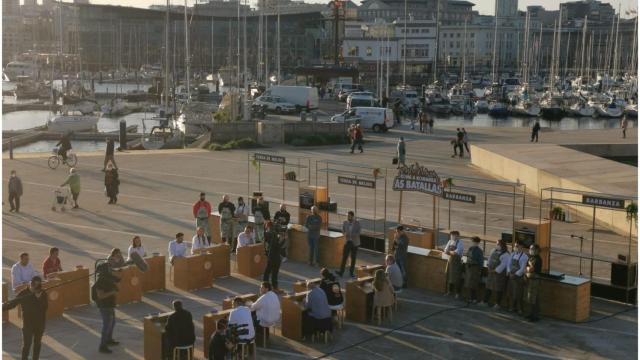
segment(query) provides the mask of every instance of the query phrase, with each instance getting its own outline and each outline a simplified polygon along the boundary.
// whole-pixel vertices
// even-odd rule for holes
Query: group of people
[[[469,140],[468,134],[465,128],[456,128],[456,138],[451,140],[451,143],[453,147],[454,153],[451,157],[459,156],[461,159],[464,155],[464,151],[465,149],[470,156],[470,149],[468,144]]]

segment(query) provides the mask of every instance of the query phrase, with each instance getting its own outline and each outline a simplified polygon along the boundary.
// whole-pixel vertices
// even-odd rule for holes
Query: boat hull
[[[48,130],[55,132],[68,132],[72,131],[75,132],[90,131],[96,128],[98,121],[98,117],[94,115],[56,115],[48,123]]]
[[[549,119],[560,119],[565,115],[565,111],[562,108],[558,107],[544,107],[541,109],[541,113],[542,117]]]

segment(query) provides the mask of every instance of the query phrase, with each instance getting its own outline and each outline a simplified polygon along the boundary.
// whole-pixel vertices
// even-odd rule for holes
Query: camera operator
[[[208,354],[207,360],[225,360],[229,351],[233,349],[234,345],[226,336],[227,328],[227,319],[222,319],[217,322],[216,331],[211,337],[209,341]]]
[[[286,262],[287,261],[289,242],[287,231],[290,220],[290,213],[286,210],[286,206],[284,203],[280,205],[280,210],[276,212],[274,216],[274,224],[277,232],[280,238],[283,243],[281,248],[282,262]]]
[[[235,326],[244,330],[238,333],[238,338],[239,342],[250,342],[254,339],[255,335],[255,331],[252,318],[251,311],[245,304],[243,299],[239,297],[236,297],[233,302],[234,304],[234,309],[230,312],[228,324],[231,327]]]

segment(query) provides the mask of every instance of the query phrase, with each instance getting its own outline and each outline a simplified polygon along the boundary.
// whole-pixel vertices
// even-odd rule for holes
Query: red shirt
[[[60,259],[58,258],[54,259],[50,257],[47,257],[44,262],[43,265],[43,273],[44,277],[51,273],[62,271]]]
[[[208,215],[212,214],[211,213],[211,204],[207,201],[197,201],[193,206],[193,214],[194,218],[197,217],[198,210],[202,207],[204,207]]]

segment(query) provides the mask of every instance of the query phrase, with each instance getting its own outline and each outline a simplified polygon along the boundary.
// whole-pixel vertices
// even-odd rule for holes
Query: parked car
[[[318,109],[319,101],[318,89],[316,87],[300,86],[285,86],[277,85],[269,88],[263,95],[280,97],[285,101],[294,105],[297,111],[304,109],[313,110]]]
[[[267,111],[278,113],[287,113],[294,112],[296,109],[295,105],[286,101],[280,97],[274,96],[263,95],[255,99],[253,105],[263,106]]]
[[[354,120],[358,123],[360,123],[362,128],[366,130],[372,130],[376,132],[385,132],[394,126],[393,112],[391,109],[378,107],[354,107],[340,114],[334,115],[331,119],[332,122],[344,122],[350,120]]]

